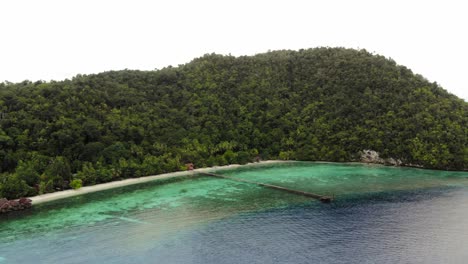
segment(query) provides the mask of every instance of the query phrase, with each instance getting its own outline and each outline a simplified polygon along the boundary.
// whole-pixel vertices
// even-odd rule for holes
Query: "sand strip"
[[[266,164],[285,162],[286,161],[272,160],[262,161],[258,163],[251,163],[244,165],[235,164],[224,166],[217,166],[213,167],[196,169],[191,171],[182,171],[157,175],[148,176],[144,177],[127,179],[123,180],[83,187],[77,190],[68,190],[51,193],[30,197],[33,205],[35,205],[43,203],[57,200],[89,193],[101,191],[116,188],[158,180],[167,179],[177,177],[186,176],[199,173],[200,172],[210,172],[241,167],[250,166],[256,166]]]

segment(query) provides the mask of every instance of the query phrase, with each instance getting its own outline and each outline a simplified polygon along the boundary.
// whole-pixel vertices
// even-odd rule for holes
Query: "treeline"
[[[80,75],[66,81],[7,83],[0,83],[0,197],[12,198],[50,192],[67,188],[74,179],[87,185],[184,169],[184,163],[193,162],[198,167],[248,162],[258,155],[264,159],[278,159],[345,161],[356,160],[359,150],[370,149],[378,151],[382,156],[400,159],[407,164],[418,164],[428,168],[461,170],[468,167],[468,104],[437,85],[384,57],[371,54],[366,51],[340,48],[319,48],[299,51],[275,51],[257,55],[237,57],[212,54],[198,58],[187,64],[153,71],[115,71],[86,76]]]

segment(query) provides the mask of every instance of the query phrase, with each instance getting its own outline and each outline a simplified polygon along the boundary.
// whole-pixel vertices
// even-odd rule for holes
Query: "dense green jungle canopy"
[[[365,149],[377,150],[382,156],[400,159],[406,164],[417,164],[429,168],[462,170],[468,167],[468,103],[391,60],[365,51],[340,48],[318,48],[298,51],[283,50],[250,56],[237,57],[209,54],[184,65],[151,71],[122,70],[90,75],[78,75],[71,80],[46,82],[0,83],[0,197],[12,198],[49,192],[66,188],[73,179],[79,179],[86,185],[183,169],[186,162],[193,162],[198,167],[248,162],[258,155],[263,159],[279,159],[341,161],[355,160],[359,151]]]

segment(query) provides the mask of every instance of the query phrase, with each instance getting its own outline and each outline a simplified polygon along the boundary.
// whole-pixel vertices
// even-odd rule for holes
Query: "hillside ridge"
[[[378,152],[381,158],[398,160],[405,164],[437,169],[462,170],[468,168],[468,103],[392,60],[366,51],[341,48],[317,48],[297,51],[288,50],[273,51],[252,56],[234,56],[207,54],[182,65],[151,71],[126,70],[87,75],[78,75],[70,80],[45,82],[0,83],[0,197],[14,198],[65,189],[74,180],[88,185],[185,169],[184,163],[193,162],[198,167],[250,162],[257,157],[264,159],[339,161],[358,161],[362,150],[372,150]]]

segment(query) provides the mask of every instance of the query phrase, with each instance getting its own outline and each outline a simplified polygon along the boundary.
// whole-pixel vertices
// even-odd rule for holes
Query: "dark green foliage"
[[[11,197],[38,192],[42,193],[68,188],[72,179],[81,179],[84,186],[121,179],[181,170],[185,163],[192,162],[198,167],[251,162],[259,155],[263,159],[284,159],[346,161],[354,160],[361,149],[377,150],[382,156],[400,159],[407,164],[417,164],[428,168],[449,169],[466,169],[468,165],[468,104],[393,61],[367,52],[340,48],[318,48],[298,51],[276,51],[249,57],[235,57],[209,54],[184,65],[146,72],[125,70],[86,76],[79,75],[72,79],[59,82],[35,82],[7,83],[0,85],[0,151],[1,195]]]
[[[68,187],[71,180],[71,171],[69,163],[67,159],[61,156],[58,156],[51,160],[51,161],[44,172],[41,176],[41,182],[48,186],[45,192],[49,192],[55,190],[62,190]]]
[[[25,183],[25,182],[15,175],[4,174],[0,174],[0,197],[3,197],[9,199],[15,199],[21,197],[23,197],[35,194],[34,190]]]
[[[33,161],[29,161],[23,162],[25,161],[20,161],[16,169],[16,174],[18,178],[18,179],[22,180],[27,184],[30,186],[34,186],[38,183],[40,174],[38,172],[37,167]]]

